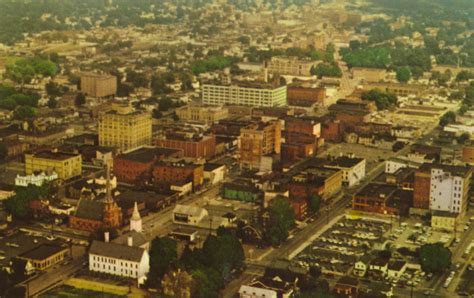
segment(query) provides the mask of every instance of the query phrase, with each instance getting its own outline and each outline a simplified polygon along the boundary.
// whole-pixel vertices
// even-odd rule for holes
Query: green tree
[[[433,244],[426,244],[422,246],[419,250],[419,258],[423,271],[429,273],[439,273],[449,269],[451,263],[451,259],[452,255],[451,251],[447,248],[441,243],[435,243]]]
[[[236,268],[240,268],[243,264],[245,258],[242,246],[239,240],[231,233],[224,232],[223,234],[221,230],[221,234],[217,236],[209,236],[204,243],[202,250],[203,259],[205,264],[206,265],[220,273],[222,278],[224,279],[230,276],[231,271]]]
[[[194,280],[196,284],[196,291],[193,297],[200,298],[217,298],[219,295],[219,290],[222,284],[222,281],[219,274],[216,270],[209,268],[205,268],[203,269],[195,270],[192,274]]]
[[[152,285],[158,285],[161,279],[165,273],[169,271],[171,267],[175,265],[177,261],[177,246],[176,241],[170,238],[165,237],[161,238],[157,237],[151,242],[150,257],[150,267],[149,280]]]
[[[6,98],[0,101],[0,108],[9,110],[13,110],[17,107],[17,103],[16,102],[13,98],[9,97],[10,98]]]
[[[336,62],[332,62],[334,63],[321,63],[311,69],[311,74],[313,75],[317,75],[319,79],[320,78],[325,77],[342,77],[342,71]]]
[[[59,85],[53,82],[48,82],[45,86],[46,91],[49,96],[60,96],[62,93],[60,87],[59,89]]]
[[[164,112],[168,111],[169,109],[173,107],[173,102],[170,98],[165,96],[159,102],[159,111]]]
[[[373,89],[371,90],[363,93],[361,97],[363,100],[374,101],[376,105],[379,110],[387,109],[395,105],[397,105],[396,104],[398,100],[397,96],[391,93],[383,92],[377,89]]]
[[[310,211],[314,213],[315,212],[319,211],[321,204],[321,197],[318,195],[310,195],[308,199],[309,207]]]
[[[396,74],[397,80],[402,83],[405,83],[409,81],[411,77],[412,74],[410,68],[405,66],[406,67],[401,67],[397,69]]]
[[[439,125],[442,127],[446,126],[447,125],[455,122],[456,120],[456,115],[454,112],[450,111],[450,112],[445,113],[440,119]]]
[[[16,119],[23,120],[35,117],[36,115],[36,109],[32,107],[28,106],[19,106],[14,112],[14,118]]]
[[[277,197],[271,201],[268,208],[269,216],[269,220],[266,228],[264,234],[266,240],[273,245],[278,245],[287,239],[289,234],[289,230],[294,226],[295,222],[295,216],[294,211],[287,199],[281,197]]]
[[[11,197],[6,200],[5,205],[6,209],[15,217],[20,218],[26,218],[29,213],[29,203],[34,200],[42,198],[49,198],[51,194],[50,186],[46,184],[40,187],[31,184],[26,187],[17,187],[15,190],[15,195]]]

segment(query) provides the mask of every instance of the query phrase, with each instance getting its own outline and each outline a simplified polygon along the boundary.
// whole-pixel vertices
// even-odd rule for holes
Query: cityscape
[[[92,297],[271,298],[474,297],[474,2],[470,0],[6,0],[0,0],[0,297]]]

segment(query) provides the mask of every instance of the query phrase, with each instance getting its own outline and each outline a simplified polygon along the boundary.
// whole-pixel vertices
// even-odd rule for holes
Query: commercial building
[[[241,129],[240,140],[240,168],[253,170],[254,169],[260,169],[262,165],[262,160],[265,155],[279,154],[281,149],[281,124],[279,120],[274,121],[253,123],[245,128]]]
[[[287,88],[288,105],[299,106],[311,106],[315,104],[326,106],[326,88],[322,87],[312,86],[311,85],[307,86],[303,84],[290,84]]]
[[[18,258],[29,262],[37,270],[46,270],[65,260],[65,259],[69,254],[69,248],[55,245],[46,244],[42,244],[18,256]]]
[[[462,161],[471,165],[474,165],[474,145],[467,145],[463,147],[462,156]]]
[[[150,269],[149,259],[149,255],[146,249],[139,247],[133,246],[133,238],[129,236],[127,245],[110,242],[106,238],[106,242],[97,241],[93,241],[89,251],[89,271],[98,272],[131,279],[136,280],[137,284],[140,285],[146,281],[147,275]]]
[[[431,170],[428,164],[423,164],[420,168],[415,171],[414,184],[414,188],[413,207],[421,209],[429,209],[430,205],[430,197],[431,175]]]
[[[197,189],[203,184],[204,180],[204,169],[203,165],[195,164],[187,162],[183,160],[177,161],[161,161],[156,163],[153,168],[153,172],[152,172],[154,184],[162,187],[163,188],[168,188],[172,185],[181,185],[184,183],[192,183],[193,189]]]
[[[362,87],[364,91],[369,91],[374,89],[378,89],[382,91],[392,93],[399,96],[406,96],[411,95],[420,96],[424,94],[427,90],[426,86],[422,85],[407,84],[397,83],[379,83],[373,82],[375,83],[368,83],[363,85]]]
[[[178,149],[183,150],[184,157],[190,158],[201,159],[210,159],[214,157],[216,153],[216,139],[215,135],[204,135],[193,133],[182,132],[174,131],[170,131],[166,133],[164,138],[160,138],[156,140],[156,145],[160,147]]]
[[[88,96],[99,98],[111,96],[115,95],[117,91],[117,78],[114,76],[103,74],[87,73],[89,74],[82,74],[80,83],[81,91]]]
[[[397,187],[393,185],[383,184],[370,183],[361,190],[354,195],[352,202],[353,209],[366,212],[370,212],[384,214],[397,214],[397,210],[394,209],[388,206],[388,202],[394,195],[397,189]]]
[[[366,168],[366,160],[362,158],[358,158],[352,155],[346,156],[331,157],[322,162],[324,167],[327,168],[337,169],[342,171],[342,178],[343,184],[350,187],[355,185],[359,183],[365,176]]]
[[[262,202],[264,195],[263,191],[257,188],[253,184],[233,183],[225,183],[222,188],[221,194],[223,198],[231,200],[235,200],[254,203],[258,204]]]
[[[468,195],[469,193],[472,174],[472,169],[468,167],[441,165],[432,165],[431,169],[430,200],[430,209],[438,211],[447,211],[453,213],[457,213],[464,214],[467,208],[469,199]]]
[[[286,85],[282,86],[272,83],[250,82],[240,82],[227,85],[203,84],[202,89],[202,103],[212,105],[221,105],[225,104],[232,105],[261,106],[269,107],[284,106],[287,104],[287,89]]]
[[[152,135],[152,121],[151,114],[147,112],[135,110],[130,105],[119,105],[115,104],[113,110],[100,114],[99,119],[98,131],[99,133],[99,145],[106,147],[115,147],[121,152],[136,148],[145,145],[151,145]]]
[[[227,173],[227,169],[226,165],[223,164],[207,163],[204,166],[204,178],[209,184],[214,185],[224,181],[225,178]]]
[[[319,147],[325,142],[321,137],[321,123],[317,118],[307,117],[287,117],[285,120],[285,129],[283,133],[284,138],[281,147],[281,155],[284,166],[288,164],[292,164],[297,161],[305,158],[311,155],[316,154]]]
[[[431,221],[431,226],[432,228],[437,230],[453,232],[457,227],[456,226],[457,223],[460,222],[459,215],[458,213],[453,213],[445,211],[434,211],[432,212]]]
[[[340,191],[342,187],[342,179],[343,175],[341,170],[325,168],[323,167],[313,167],[305,170],[298,174],[293,176],[291,181],[289,184],[289,189],[290,199],[294,200],[299,199],[307,199],[312,195],[320,196],[322,199],[327,200],[332,196]]]
[[[49,151],[46,151],[33,154],[25,154],[25,169],[26,175],[31,175],[36,172],[50,172],[54,171],[60,179],[66,180],[76,176],[80,176],[82,173],[82,156],[79,154],[74,154],[58,152]]]
[[[173,223],[179,224],[190,225],[198,225],[208,215],[208,211],[205,209],[197,207],[177,204],[173,211]]]
[[[311,71],[312,67],[317,63],[309,59],[300,59],[297,57],[273,56],[269,62],[268,61],[266,66],[268,70],[268,73],[275,74],[287,75],[298,76],[311,76]]]
[[[222,106],[215,107],[217,106],[194,105],[190,104],[177,108],[175,112],[177,117],[181,120],[190,121],[203,122],[209,124],[215,123],[219,121],[228,117],[229,116],[229,112],[227,108]]]
[[[144,146],[137,149],[131,150],[118,155],[114,159],[114,173],[121,182],[130,183],[136,183],[141,184],[149,181],[152,176],[153,165],[159,161],[168,158],[179,158],[183,157],[183,150],[148,146]]]

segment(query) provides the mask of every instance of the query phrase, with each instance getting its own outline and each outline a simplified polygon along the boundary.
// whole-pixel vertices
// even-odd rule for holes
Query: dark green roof
[[[83,199],[79,202],[76,212],[75,216],[81,218],[95,220],[102,220],[104,204],[101,201]]]

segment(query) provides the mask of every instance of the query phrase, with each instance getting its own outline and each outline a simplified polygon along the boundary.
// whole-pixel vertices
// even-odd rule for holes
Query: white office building
[[[438,167],[432,167],[431,171],[430,188],[430,209],[438,211],[447,211],[453,213],[463,213],[466,211],[468,200],[468,195],[472,173],[471,169],[467,167],[448,166],[442,165]]]
[[[239,105],[269,107],[285,106],[287,103],[287,87],[268,83],[245,82],[245,83],[226,85],[204,84],[202,87],[202,103],[210,105],[221,105],[225,104],[232,105]]]

